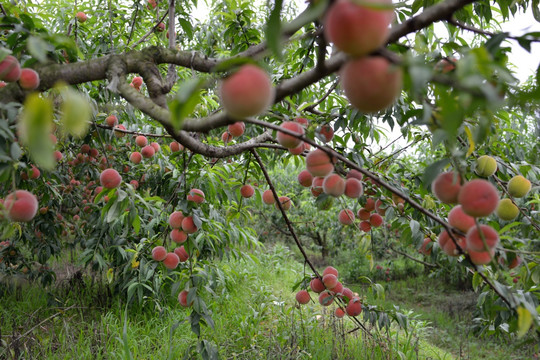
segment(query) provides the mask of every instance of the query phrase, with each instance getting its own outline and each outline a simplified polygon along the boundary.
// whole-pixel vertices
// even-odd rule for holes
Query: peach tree
[[[303,287],[299,302],[306,302],[306,288],[318,293],[321,305],[339,304],[336,315],[347,315],[364,332],[366,322],[389,327],[389,316],[403,326],[403,315],[368,305],[363,298],[346,291],[332,267],[320,273],[311,262],[286,212],[294,212],[300,195],[274,185],[270,170],[292,160],[306,171],[303,180],[316,200],[302,205],[335,209],[336,219],[366,243],[383,232],[395,250],[412,245],[440,266],[461,268],[472,274],[472,286],[482,293],[479,304],[484,331],[524,334],[539,327],[538,206],[538,99],[539,71],[524,84],[517,83],[508,59],[512,44],[529,50],[538,40],[538,33],[509,34],[500,31],[498,24],[529,8],[539,21],[538,2],[452,0],[399,3],[354,0],[264,3],[244,1],[210,2],[205,20],[194,19],[197,2],[162,1],[103,2],[29,1],[22,5],[1,5],[0,66],[2,237],[0,272],[21,272],[48,283],[55,277],[47,263],[51,257],[72,256],[105,278],[129,302],[164,304],[172,298],[191,310],[190,323],[198,335],[201,323],[213,324],[203,297],[218,283],[213,260],[226,256],[243,257],[247,248],[259,245],[251,226],[255,208],[271,205],[302,253],[309,270],[299,284]],[[374,148],[395,128],[407,145],[396,151]],[[508,269],[518,265],[519,277],[512,278]],[[400,238],[395,244],[388,234]]]

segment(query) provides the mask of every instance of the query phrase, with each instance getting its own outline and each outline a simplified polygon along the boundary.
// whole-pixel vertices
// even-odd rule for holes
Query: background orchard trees
[[[332,273],[336,277],[324,282],[322,268],[310,259],[308,246],[325,256],[346,250],[370,262],[371,269],[385,271],[380,280],[391,279],[390,269],[377,269],[374,260],[404,257],[424,266],[433,275],[479,292],[477,332],[524,337],[530,329],[539,331],[539,70],[524,83],[516,82],[508,58],[514,44],[529,50],[538,41],[538,33],[506,34],[499,31],[499,24],[530,8],[538,21],[538,3],[501,1],[448,0],[434,4],[420,1],[392,5],[386,0],[367,5],[348,1],[314,1],[302,6],[294,2],[263,3],[234,0],[208,3],[208,17],[202,22],[193,17],[197,2],[133,1],[120,3],[44,1],[2,5],[0,168],[2,202],[0,270],[3,275],[24,274],[45,284],[54,282],[53,260],[69,256],[71,261],[92,271],[129,304],[150,308],[179,303],[190,310],[189,323],[199,337],[202,323],[213,329],[212,311],[206,303],[222,287],[224,274],[215,264],[219,259],[251,257],[249,250],[261,246],[257,235],[279,231],[297,247],[306,266],[296,281],[302,303],[317,281],[327,286],[316,289],[324,307],[334,301],[341,316],[347,313],[353,326],[378,340],[392,323],[406,328],[405,315],[394,309],[368,303],[363,295],[350,294],[340,287],[342,280],[369,282],[369,291],[382,293],[382,286],[352,268],[349,275]],[[481,184],[492,184],[494,193],[490,210],[479,213],[469,202],[479,193],[446,198],[449,186],[481,180]],[[448,216],[457,201],[473,217],[466,230]],[[484,230],[473,241],[460,240],[469,231],[489,226],[499,240],[486,242]],[[360,24],[359,33],[388,34],[378,39],[375,36],[340,41]],[[217,351],[213,343],[201,339],[198,351],[211,358]],[[430,186],[441,173],[452,172],[445,187]],[[299,186],[297,176],[304,169],[315,179]],[[515,175],[528,179],[516,187]],[[352,19],[347,29],[350,13],[369,20]],[[497,210],[501,198],[508,209]],[[13,203],[28,198],[28,205]]]

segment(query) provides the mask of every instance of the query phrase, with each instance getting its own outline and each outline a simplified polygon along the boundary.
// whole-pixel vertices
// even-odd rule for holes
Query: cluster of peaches
[[[323,271],[322,278],[316,277],[313,278],[310,283],[310,287],[312,291],[319,294],[319,303],[323,306],[330,306],[336,298],[341,299],[346,305],[345,310],[340,307],[336,308],[335,313],[335,317],[342,318],[346,313],[350,316],[358,316],[362,310],[362,305],[358,294],[354,294],[350,289],[343,286],[341,282],[338,281],[338,272],[333,266],[329,266]],[[306,290],[300,290],[296,295],[296,299],[299,304],[307,304],[311,299],[309,292]]]
[[[40,83],[40,79],[39,75],[35,70],[28,68],[21,68],[18,60],[14,56],[8,55],[0,62],[0,88],[7,86],[6,82],[18,82],[21,88],[25,90],[34,90],[38,88]]]
[[[512,199],[506,199],[499,201],[499,194],[496,188],[489,181],[482,179],[476,179],[463,183],[459,174],[450,170],[439,175],[432,184],[432,190],[436,197],[443,202],[450,204],[457,204],[448,214],[448,223],[462,233],[453,233],[455,243],[448,232],[444,230],[439,234],[438,241],[439,245],[444,252],[450,256],[458,256],[460,252],[456,247],[456,243],[462,250],[466,251],[474,264],[483,265],[491,262],[495,254],[495,249],[499,242],[498,232],[490,226],[476,223],[478,218],[487,217],[496,211],[500,215],[507,216],[508,210],[504,207],[508,207],[507,200],[513,206]],[[531,188],[531,183],[520,174],[509,181],[507,191],[511,196],[520,197],[525,196]],[[476,165],[476,171],[478,175],[487,177],[493,175],[496,170],[496,162],[480,157]],[[516,217],[518,210],[516,206],[516,213],[502,219],[512,219]]]

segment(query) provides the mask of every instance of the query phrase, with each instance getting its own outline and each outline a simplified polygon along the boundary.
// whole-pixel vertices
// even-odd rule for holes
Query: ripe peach
[[[323,271],[322,276],[329,275],[327,274],[332,274],[336,276],[336,279],[339,275],[338,274],[338,270],[336,269],[332,266],[327,266]]]
[[[334,300],[332,294],[328,291],[324,291],[320,293],[319,298],[319,303],[323,306],[328,306],[332,304]]]
[[[188,291],[186,290],[184,290],[180,292],[178,296],[178,301],[182,307],[188,307],[192,306],[193,302],[192,300],[192,302],[188,304],[187,299],[188,295]]]
[[[319,133],[324,140],[322,141],[326,143],[331,141],[334,135],[334,131],[330,125],[326,124],[324,126],[323,124],[319,130]]]
[[[200,204],[204,202],[205,200],[205,195],[203,191],[199,189],[195,189],[195,187],[193,190],[192,188],[187,196],[187,199],[188,201],[192,201],[198,204]]]
[[[374,113],[383,110],[391,105],[399,94],[402,87],[402,74],[401,69],[394,66],[385,58],[378,56],[376,57],[364,57],[348,61],[341,69],[340,82],[346,96],[354,107],[365,113]]]
[[[324,177],[329,174],[334,170],[334,166],[329,155],[321,149],[317,149],[309,153],[306,157],[306,167],[309,172],[314,176],[319,176]]]
[[[170,237],[173,242],[178,243],[183,243],[187,240],[188,236],[186,233],[176,228],[174,228],[170,233]]]
[[[459,253],[454,243],[445,229],[439,235],[438,239],[438,243],[440,247],[447,255],[452,256],[458,256]],[[455,236],[458,244],[462,249],[466,249],[466,242],[465,237]]]
[[[449,212],[448,217],[448,222],[451,226],[455,227],[461,231],[465,233],[471,228],[475,225],[475,221],[474,217],[472,217],[464,213],[461,205],[457,205]]]
[[[489,251],[478,251],[468,250],[468,253],[472,263],[478,265],[485,265],[490,263],[494,257],[495,251],[494,249],[490,249]]]
[[[458,202],[458,195],[461,189],[461,178],[458,173],[450,171],[451,172],[445,172],[438,175],[431,185],[432,192],[442,202],[450,204],[454,204]]]
[[[531,187],[531,182],[527,179],[521,175],[515,175],[508,183],[508,193],[512,196],[518,198],[524,197],[530,191]]]
[[[361,220],[369,220],[372,213],[363,208],[361,208],[358,210],[357,217]]]
[[[382,201],[381,199],[377,199],[375,203],[375,209],[377,213],[383,216],[385,215],[387,207]]]
[[[121,184],[122,178],[119,173],[114,169],[110,168],[105,170],[100,174],[100,182],[102,186],[108,189],[112,189],[117,187]]]
[[[166,258],[167,254],[167,253],[166,249],[162,246],[157,246],[152,249],[152,256],[153,260],[158,261],[162,261]]]
[[[431,242],[432,242],[431,238],[425,238],[419,250],[417,251],[421,254],[428,256],[431,254],[432,250],[432,246]]]
[[[130,161],[135,164],[139,164],[142,160],[142,154],[139,152],[133,152],[130,156]]]
[[[241,196],[245,198],[249,198],[253,196],[254,194],[254,189],[251,185],[247,184],[245,185],[243,185],[240,190]]]
[[[326,194],[334,196],[334,197],[338,197],[344,194],[345,188],[345,180],[339,175],[334,173],[334,174],[327,175],[324,179],[323,184],[323,190]]]
[[[172,143],[171,141],[170,148],[172,152],[175,152],[181,151],[185,148],[182,145],[175,141],[173,141]]]
[[[338,219],[341,224],[346,225],[351,225],[354,223],[355,217],[353,211],[349,209],[344,209],[346,210],[341,210],[338,216]]]
[[[314,177],[312,183],[311,193],[316,197],[323,193],[323,189],[322,185],[324,181],[324,177]]]
[[[513,203],[511,199],[506,198],[501,200],[500,201],[496,210],[496,213],[499,218],[503,220],[509,221],[514,219],[515,218],[519,215],[519,208]]]
[[[83,22],[87,21],[87,15],[83,12],[77,12],[76,15],[77,20],[81,23],[85,23]]]
[[[329,289],[335,294],[341,294],[344,288],[342,284],[338,281],[334,287],[330,288]]]
[[[371,229],[371,225],[369,221],[361,221],[359,225],[359,229],[365,232],[369,232]]]
[[[118,131],[116,130],[115,129],[114,134],[117,138],[120,138],[125,137],[126,133],[122,131]],[[113,128],[120,130],[126,130],[125,126],[121,125],[117,125]]]
[[[155,29],[158,32],[163,32],[165,29],[165,24],[161,22],[159,23],[158,23]]]
[[[140,88],[142,85],[143,81],[142,77],[138,76],[137,76],[133,78],[131,83],[135,86],[133,87]]]
[[[279,201],[282,207],[285,211],[289,210],[292,204],[292,202],[289,197],[285,196],[280,196],[279,199]],[[277,202],[275,205],[276,209],[279,209]]]
[[[350,300],[354,297],[354,293],[348,288],[344,287],[341,293],[342,293],[341,298],[342,298],[348,302]]]
[[[18,82],[22,89],[29,90],[34,90],[38,88],[40,83],[40,79],[39,75],[35,70],[27,68],[23,68],[22,70],[21,68],[21,73]]]
[[[89,153],[91,148],[90,149],[90,145],[86,144],[83,144],[80,149],[80,152],[84,154],[88,154]]]
[[[233,138],[233,136],[227,131],[223,133],[221,137],[223,142],[226,144],[232,140]]]
[[[299,291],[298,291],[295,297],[297,302],[300,304],[308,304],[311,299],[309,293],[305,290],[301,290]]]
[[[384,45],[388,38],[389,34],[389,25],[393,18],[393,10],[390,8],[380,8],[381,5],[391,6],[391,0],[373,0],[366,2],[357,3],[349,0],[340,0],[332,4],[324,19],[324,34],[328,41],[333,43],[340,50],[354,57],[358,57],[366,55]]]
[[[301,144],[302,140],[295,137],[291,135],[285,134],[284,132],[278,131],[276,136],[279,144],[289,149],[295,148]],[[281,128],[292,131],[294,133],[300,135],[304,135],[304,128],[297,122],[293,121],[289,121],[281,124]]]
[[[349,302],[345,309],[348,315],[351,316],[358,316],[362,311],[362,307],[361,302],[359,297],[353,297]]]
[[[347,179],[352,178],[354,178],[360,181],[363,179],[363,174],[359,171],[355,169],[351,169],[347,174],[346,177]]]
[[[310,282],[310,289],[316,293],[320,293],[325,290],[325,287],[322,281],[318,278],[313,278]]]
[[[182,221],[182,227],[183,231],[189,234],[191,234],[195,233],[198,229],[196,225],[194,223],[193,217],[191,216],[186,216]]]
[[[269,189],[265,191],[264,190],[262,197],[264,203],[268,205],[274,204],[275,203],[275,199],[271,190]]]
[[[345,191],[344,193],[347,197],[352,198],[356,198],[360,197],[363,193],[363,187],[361,181],[355,178],[347,178],[345,182]]]
[[[4,80],[8,82],[14,82],[18,80],[21,74],[21,70],[20,65],[17,59],[14,56],[8,55],[0,62],[0,80]]]
[[[457,61],[457,59],[453,57],[449,57],[451,58],[444,58],[437,62],[435,66],[435,71],[445,74],[448,73],[452,71],[456,68],[455,64]]]
[[[474,217],[482,217],[489,216],[497,207],[499,200],[499,194],[495,187],[488,181],[480,179],[475,179],[464,184],[461,189],[458,196],[458,201],[462,206],[462,210],[467,214]]]
[[[334,313],[337,318],[343,318],[345,314],[345,311],[341,308],[336,308]]]
[[[306,143],[302,142],[297,147],[289,149],[288,151],[292,154],[295,155],[299,155],[303,153],[305,149],[305,144]]]
[[[145,158],[149,158],[153,157],[155,153],[155,149],[151,145],[147,145],[143,147],[141,151],[141,155]]]
[[[40,177],[40,170],[36,167],[33,164],[32,167],[30,171],[30,175],[29,175],[31,179],[36,179]]]
[[[89,151],[89,156],[96,158],[99,156],[99,153],[97,149],[95,148],[91,148]]]
[[[233,124],[228,125],[228,131],[232,136],[236,137],[240,137],[244,133],[245,129],[245,123],[240,121],[241,122],[236,122]]]
[[[182,225],[182,220],[183,222],[184,217],[183,213],[180,211],[175,211],[169,216],[169,220],[168,221],[171,228],[176,229],[180,229]]]
[[[369,221],[371,226],[374,227],[380,227],[383,223],[384,221],[381,215],[380,215],[376,213],[375,214],[371,214]]]
[[[163,261],[163,265],[164,263],[165,267],[171,270],[175,269],[178,265],[180,261],[178,255],[173,252],[169,253],[167,253],[165,258]]]
[[[375,200],[372,198],[367,198],[365,203],[364,208],[366,211],[370,212],[374,210],[375,210]]]
[[[185,249],[184,246],[181,246],[174,249],[174,253],[179,257],[180,262],[185,262],[189,259],[189,255]]]
[[[144,136],[140,135],[136,137],[135,140],[136,145],[142,147],[146,146],[148,143],[148,139]]]
[[[250,116],[254,116],[259,114],[266,110],[274,99],[274,93],[270,79],[266,72],[257,66],[250,64],[246,64],[233,74],[222,81],[219,91],[223,106],[230,117],[238,119],[243,119]]]
[[[112,127],[118,124],[118,120],[116,116],[114,115],[109,115],[105,120],[106,124],[110,127]]]
[[[3,81],[0,81],[0,88],[3,88],[7,86],[7,83]]]
[[[24,190],[17,190],[9,194],[5,199],[3,204],[7,212],[7,216],[11,221],[20,222],[28,222],[32,220],[35,216],[37,212],[38,208],[38,202],[36,196],[28,191]]]
[[[313,177],[308,170],[302,170],[298,175],[298,182],[304,187],[309,187],[312,185],[313,181]]]
[[[156,142],[152,142],[150,145],[154,148],[155,152],[156,153],[160,151],[160,145]]]
[[[486,251],[493,248],[497,245],[499,241],[499,237],[497,231],[491,227],[483,224],[478,226],[473,227],[467,232],[466,236],[466,240],[467,250],[471,251],[481,252]],[[482,236],[484,239],[483,241]]]
[[[497,170],[497,165],[496,161],[493,157],[486,155],[484,155],[479,157],[476,161],[476,165],[475,170],[478,175],[482,177],[488,177],[494,174]]]
[[[136,191],[137,190],[139,186],[139,182],[136,180],[131,180],[130,183],[133,187]]]

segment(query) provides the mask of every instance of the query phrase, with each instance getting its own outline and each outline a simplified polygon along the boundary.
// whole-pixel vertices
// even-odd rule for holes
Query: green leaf
[[[192,113],[201,100],[201,91],[204,80],[198,78],[194,78],[181,83],[174,99],[168,104],[171,112],[171,123],[176,130],[180,129],[183,121],[188,115]]]
[[[19,124],[20,137],[23,144],[27,146],[30,155],[38,166],[51,171],[55,165],[53,154],[53,144],[48,134],[52,133],[53,119],[53,107],[51,101],[43,98],[37,93],[31,93],[26,99],[24,103],[24,107]]]
[[[72,135],[79,138],[84,136],[87,134],[91,121],[92,110],[89,103],[83,96],[66,85],[63,84],[56,87],[60,92],[63,99],[63,101],[61,108],[62,115],[60,121],[62,125],[62,129],[65,134]]]
[[[436,177],[440,173],[442,169],[450,163],[450,159],[444,159],[437,161],[426,168],[422,177],[422,181],[425,187],[428,188]]]
[[[517,308],[518,318],[518,332],[517,334],[518,338],[522,338],[528,331],[530,328],[532,324],[533,319],[531,313],[525,308],[521,306]]]
[[[269,17],[266,30],[266,38],[268,47],[279,60],[283,59],[281,55],[282,50],[281,43],[281,24],[280,15],[282,8],[283,0],[276,0],[273,8]]]
[[[38,37],[34,36],[30,36],[27,43],[27,48],[30,54],[40,62],[44,64],[47,60],[47,53],[50,51],[54,51],[54,46],[46,42],[42,39]]]

